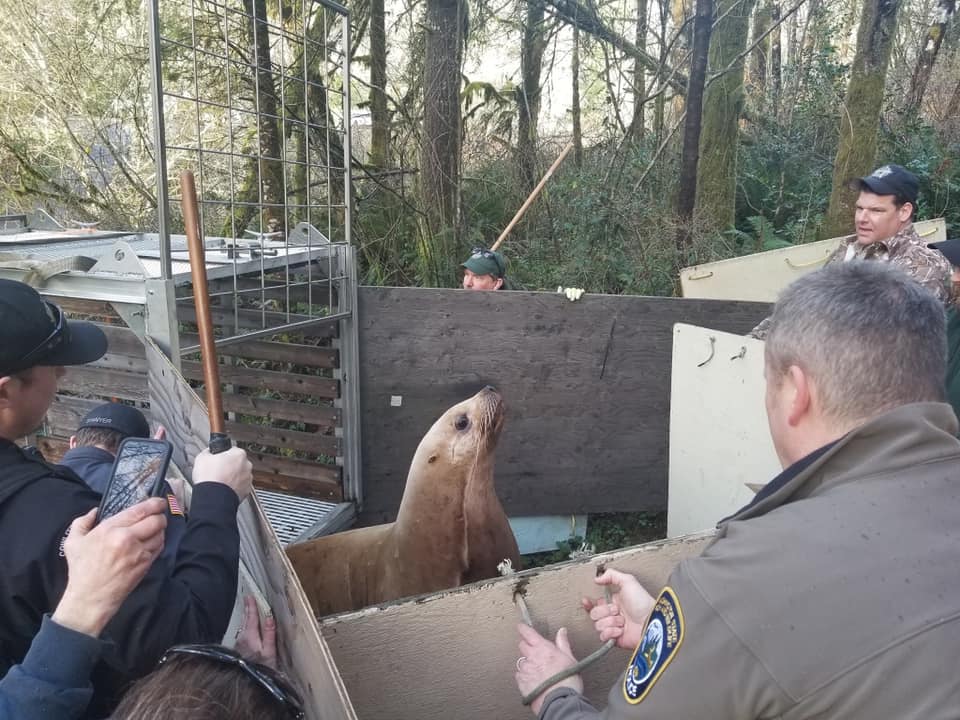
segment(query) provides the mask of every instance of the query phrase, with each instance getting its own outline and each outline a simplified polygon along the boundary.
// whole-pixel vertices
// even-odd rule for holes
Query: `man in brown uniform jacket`
[[[960,449],[957,419],[944,400],[945,329],[942,303],[906,275],[880,263],[848,262],[832,265],[799,279],[784,292],[774,311],[765,351],[766,405],[771,435],[784,471],[757,494],[752,503],[718,525],[717,537],[699,557],[680,562],[655,600],[631,576],[609,570],[597,581],[614,586],[613,602],[585,601],[602,639],[612,638],[633,653],[611,691],[605,711],[597,711],[581,694],[577,675],[544,692],[532,706],[542,720],[630,719],[745,720],[765,718],[835,720],[941,720],[960,717]],[[516,681],[524,694],[574,660],[562,631],[556,645],[523,625]]]

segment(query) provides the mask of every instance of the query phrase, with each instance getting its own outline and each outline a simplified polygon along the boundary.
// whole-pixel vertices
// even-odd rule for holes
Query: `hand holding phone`
[[[120,446],[113,467],[110,479],[102,498],[97,514],[98,523],[146,499],[160,494],[161,489],[172,452],[172,446],[168,441],[148,438],[125,438]]]

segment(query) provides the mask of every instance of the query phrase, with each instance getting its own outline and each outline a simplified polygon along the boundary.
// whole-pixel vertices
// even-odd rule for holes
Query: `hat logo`
[[[881,179],[889,175],[893,174],[893,170],[888,166],[884,166],[879,168],[872,173],[871,176],[876,178]]]

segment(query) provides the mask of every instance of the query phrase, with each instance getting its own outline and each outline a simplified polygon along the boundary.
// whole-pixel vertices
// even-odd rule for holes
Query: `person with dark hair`
[[[269,667],[246,659],[236,651],[219,645],[183,645],[170,648],[164,655],[155,671],[135,684],[125,696],[110,720],[299,720],[305,716],[302,702],[297,692],[285,676]]]
[[[960,447],[957,418],[944,400],[945,330],[943,305],[932,293],[887,263],[850,262],[834,264],[798,279],[783,292],[774,309],[765,348],[766,410],[771,437],[783,470],[737,513],[719,522],[716,537],[699,556],[681,561],[657,595],[652,597],[633,576],[609,568],[596,581],[615,590],[610,600],[583,600],[601,637],[632,653],[601,714],[583,695],[579,675],[562,680],[534,699],[531,707],[541,720],[580,720],[816,718],[822,720],[957,718],[960,696],[955,664],[960,638]],[[556,644],[521,624],[516,681],[525,694],[575,662],[562,629]]]
[[[149,424],[142,412],[133,406],[120,403],[108,402],[96,406],[83,417],[74,435],[69,438],[69,449],[59,463],[70,468],[94,489],[102,494],[110,477],[112,465],[121,442],[128,437],[139,438],[150,438]]]
[[[21,448],[15,443],[39,427],[56,394],[58,381],[67,366],[89,363],[103,356],[108,344],[102,331],[91,323],[68,321],[60,308],[23,283],[0,279],[0,468],[0,635],[0,672],[23,660],[45,614],[52,611],[67,584],[67,568],[61,548],[72,520],[98,506],[101,497],[66,467],[47,464],[37,451]],[[237,589],[239,566],[238,504],[251,492],[252,467],[243,449],[235,448],[213,456],[206,450],[195,459],[193,471],[194,492],[191,513],[173,568],[155,562],[103,631],[102,657],[92,677],[94,692],[87,716],[101,718],[108,714],[124,685],[149,671],[166,649],[177,642],[219,642],[228,626]]]
[[[947,397],[956,414],[960,418],[960,309],[957,304],[960,300],[960,293],[956,292],[960,284],[960,239],[949,239],[941,242],[929,244],[929,247],[942,253],[950,263],[952,267],[952,274],[951,278],[954,288],[953,301],[947,309],[947,360],[946,381]]]
[[[72,522],[63,550],[69,570],[67,586],[53,613],[44,615],[39,632],[34,638],[22,663],[11,668],[0,682],[0,716],[8,720],[73,720],[83,713],[92,695],[90,676],[102,650],[98,637],[133,588],[140,582],[163,547],[164,505],[161,499],[152,498],[125,510],[95,526],[95,509]]]
[[[870,175],[855,179],[851,184],[859,193],[856,203],[855,220],[855,233],[842,239],[838,247],[827,260],[826,265],[857,260],[888,262],[892,266],[899,268],[931,292],[946,305],[952,300],[951,266],[940,253],[930,249],[917,233],[912,222],[916,210],[919,182],[917,176],[899,165],[887,164],[873,171]],[[750,332],[750,336],[760,339],[765,338],[769,323],[768,317]]]
[[[58,464],[69,468],[97,493],[103,494],[111,477],[115,457],[122,441],[127,438],[150,438],[149,423],[141,411],[133,406],[109,401],[95,407],[83,417],[76,432],[69,440],[70,447]],[[186,529],[187,519],[183,505],[165,479],[161,492],[167,503],[167,527],[161,560],[173,568],[181,539]],[[161,439],[165,433],[161,427],[156,436]]]
[[[466,261],[461,264],[464,269],[462,288],[472,290],[497,290],[503,288],[506,281],[506,262],[504,256],[499,252],[479,247],[475,247]]]

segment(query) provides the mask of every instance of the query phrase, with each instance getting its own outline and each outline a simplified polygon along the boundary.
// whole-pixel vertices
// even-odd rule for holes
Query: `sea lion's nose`
[[[486,392],[496,392],[496,388],[493,386],[488,384],[482,389]]]

